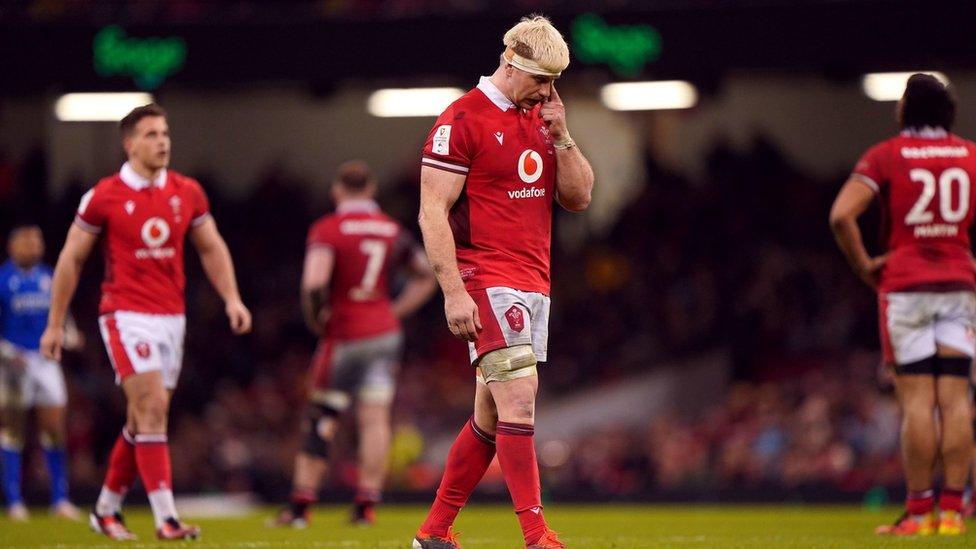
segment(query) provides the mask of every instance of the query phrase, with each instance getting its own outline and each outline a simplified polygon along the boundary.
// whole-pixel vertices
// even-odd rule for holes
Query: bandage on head
[[[555,71],[545,68],[535,61],[526,57],[520,55],[514,51],[511,47],[507,47],[503,55],[506,62],[523,71],[532,74],[550,77],[557,78],[561,75],[561,71]]]

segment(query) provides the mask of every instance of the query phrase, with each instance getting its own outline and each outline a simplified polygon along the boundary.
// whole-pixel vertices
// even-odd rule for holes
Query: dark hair
[[[14,238],[17,235],[27,230],[34,229],[41,230],[40,225],[32,220],[17,220],[12,226],[8,234],[8,242]]]
[[[943,83],[930,74],[916,73],[909,78],[902,100],[900,116],[900,121],[902,128],[940,127],[950,131],[955,117],[956,103],[952,93]]]
[[[374,182],[374,179],[371,170],[365,162],[360,160],[351,160],[340,165],[336,173],[335,183],[341,185],[348,190],[355,192],[361,192],[370,184]]]
[[[166,111],[158,104],[153,103],[137,107],[120,120],[119,127],[122,137],[126,137],[130,135],[140,120],[147,117],[166,117]]]

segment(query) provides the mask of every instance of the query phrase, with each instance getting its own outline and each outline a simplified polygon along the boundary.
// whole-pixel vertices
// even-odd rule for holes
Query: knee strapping
[[[303,442],[302,451],[313,456],[324,458],[328,458],[329,451],[336,427],[339,412],[333,408],[326,406],[314,404],[308,406],[303,427]]]
[[[969,357],[941,357],[935,357],[938,365],[937,371],[938,375],[951,376],[955,376],[967,378],[970,376],[973,359]]]
[[[478,363],[484,382],[506,381],[524,377],[532,376],[537,374],[537,360],[533,351],[531,345],[519,345],[492,351],[484,355]]]

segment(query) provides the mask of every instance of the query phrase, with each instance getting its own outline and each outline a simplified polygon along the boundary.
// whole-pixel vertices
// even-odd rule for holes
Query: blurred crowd
[[[874,297],[848,270],[832,242],[825,220],[830,202],[846,173],[825,181],[803,174],[768,140],[759,135],[745,151],[716,138],[699,178],[672,172],[646,153],[647,187],[621,213],[611,231],[575,251],[553,248],[554,283],[549,365],[542,370],[542,402],[578,389],[644,372],[668,361],[720,349],[732,357],[734,383],[721,402],[703,402],[695,414],[664,413],[634,431],[609,426],[576,440],[550,441],[539,448],[546,488],[559,495],[643,497],[672,494],[708,494],[721,490],[818,489],[849,492],[899,484],[897,405],[879,381]],[[243,296],[255,315],[255,332],[240,339],[230,335],[219,299],[206,282],[193,251],[188,252],[188,336],[183,375],[172,407],[171,430],[176,491],[254,491],[270,499],[284,497],[299,436],[298,419],[304,398],[306,368],[316,339],[304,329],[297,303],[306,227],[331,208],[320,191],[328,181],[306,181],[275,165],[258,176],[248,195],[230,197],[206,169],[186,169],[207,189],[213,212],[235,258]],[[469,414],[473,385],[465,347],[445,330],[439,296],[406,324],[407,348],[396,406],[391,491],[428,494],[439,478],[438,459],[424,450],[435,437],[454,434]],[[70,394],[69,448],[74,491],[90,494],[100,485],[107,453],[123,423],[123,405],[96,328],[100,258],[90,259],[72,309],[89,340],[84,349],[65,358]],[[40,149],[15,166],[0,153],[0,236],[16,221],[40,222],[49,243],[47,258],[53,263],[82,193],[95,182],[75,180],[54,198],[46,189],[45,155]],[[382,183],[381,205],[415,231],[419,169]],[[341,495],[354,481],[352,435],[349,428],[336,449],[340,458],[332,471],[334,492]],[[498,475],[490,472],[485,489],[505,490]],[[558,227],[569,214],[560,212],[554,221]]]

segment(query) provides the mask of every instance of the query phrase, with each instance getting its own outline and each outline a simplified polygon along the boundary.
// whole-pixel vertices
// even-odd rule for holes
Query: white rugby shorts
[[[548,296],[535,292],[527,292],[505,287],[490,287],[469,292],[479,310],[479,315],[483,329],[475,342],[469,342],[469,353],[472,364],[477,365],[478,360],[487,353],[502,348],[520,345],[531,345],[538,362],[547,361],[548,329],[551,301]]]
[[[149,314],[124,311],[117,311],[99,317],[100,329],[106,349],[116,375],[116,382],[120,383],[130,375],[154,371],[161,371],[166,389],[175,389],[181,369],[184,348],[185,330],[185,315],[173,315]]]
[[[15,371],[9,364],[0,369],[0,407],[8,407],[20,409],[28,409],[36,406],[53,407],[64,407],[67,403],[67,390],[61,365],[44,357],[39,352],[22,351],[21,355],[27,364],[23,371]]]
[[[887,364],[903,365],[913,363],[936,355],[937,344],[951,348],[972,357],[976,354],[976,293],[969,291],[947,292],[895,292],[879,294],[880,330],[884,359]]]

